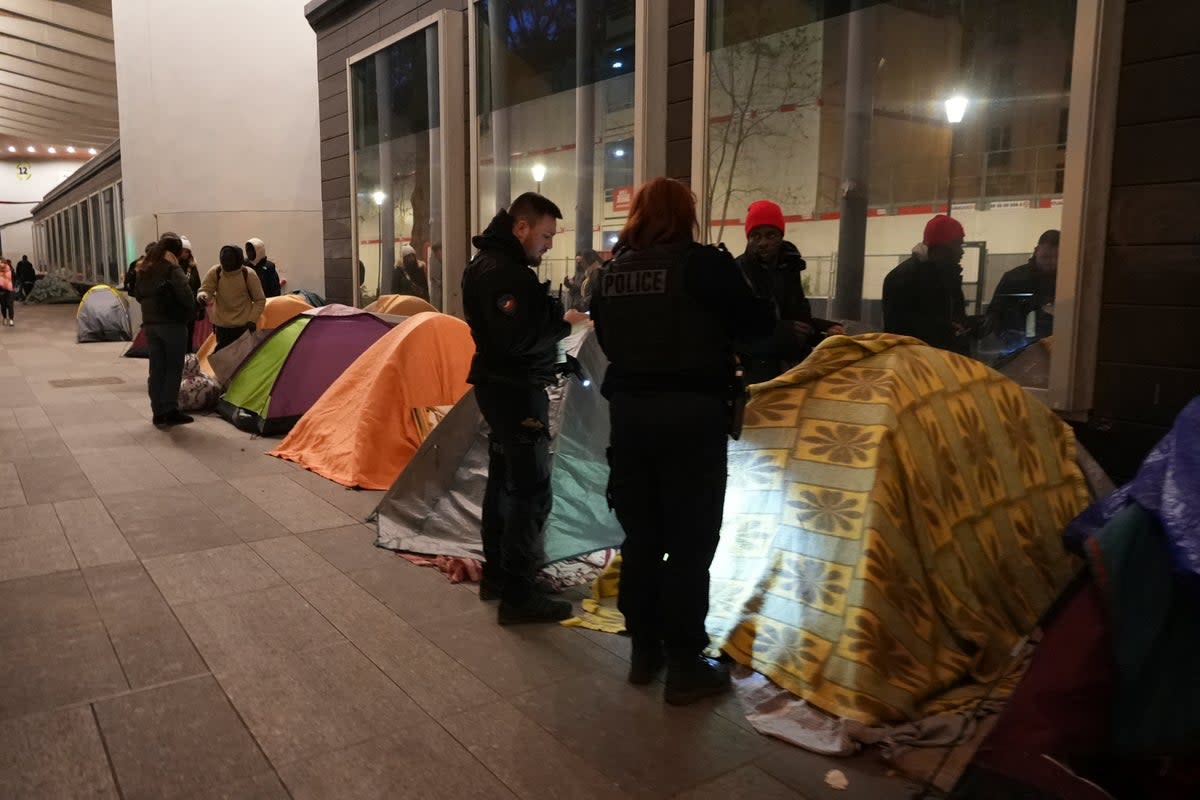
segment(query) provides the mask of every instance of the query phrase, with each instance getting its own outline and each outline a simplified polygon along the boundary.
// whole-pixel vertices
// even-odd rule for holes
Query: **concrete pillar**
[[[113,9],[127,249],[136,249],[168,229],[189,236],[200,266],[216,265],[220,247],[257,236],[266,242],[268,253],[288,282],[285,291],[303,288],[325,293],[316,38],[304,15],[304,0],[114,0]],[[330,255],[349,258],[349,252]]]
[[[596,156],[594,148],[596,121],[596,77],[594,73],[595,9],[592,0],[576,0],[576,111],[575,160],[576,164],[575,235],[575,251],[579,252],[594,247],[595,161]],[[568,275],[574,271],[568,268]]]
[[[507,94],[508,70],[508,57],[505,33],[508,19],[508,3],[504,0],[492,0],[488,3],[491,80],[491,125],[495,178],[494,209],[484,208],[484,218],[488,221],[497,210],[508,207],[512,203],[511,173],[511,137]]]

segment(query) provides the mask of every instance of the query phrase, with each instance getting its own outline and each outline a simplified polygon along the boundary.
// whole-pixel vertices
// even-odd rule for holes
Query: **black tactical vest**
[[[720,319],[688,293],[685,278],[689,256],[704,246],[692,242],[655,247],[641,251],[626,250],[620,253],[602,269],[596,290],[602,296],[603,310],[598,330],[604,350],[611,364],[628,377],[643,375],[652,380],[668,376],[718,382],[731,379],[733,360],[732,343]],[[688,381],[681,381],[677,388],[687,388]]]

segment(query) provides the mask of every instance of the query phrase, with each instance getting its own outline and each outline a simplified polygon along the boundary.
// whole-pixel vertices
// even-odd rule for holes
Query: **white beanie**
[[[400,249],[400,253],[401,257],[408,255],[416,255],[415,249],[409,244],[403,244]]]
[[[192,246],[189,240],[186,236],[181,236],[182,245],[183,249],[192,250]]]

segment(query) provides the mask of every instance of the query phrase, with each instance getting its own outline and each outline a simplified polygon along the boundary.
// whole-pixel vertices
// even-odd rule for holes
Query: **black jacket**
[[[609,308],[613,304],[605,295],[605,282],[611,279],[610,267],[605,267],[598,278],[600,286],[591,293],[591,313],[599,340],[612,361],[605,376],[603,391],[606,396],[613,392],[630,390],[727,392],[733,379],[734,342],[744,337],[750,338],[768,335],[775,323],[770,301],[756,296],[729,253],[722,248],[698,245],[684,248],[665,246],[647,251],[648,255],[659,251],[680,260],[678,271],[683,275],[683,290],[691,306],[679,308],[679,301],[668,293],[663,296],[661,310],[647,309],[640,315]],[[637,340],[639,327],[648,333],[659,329],[664,321],[671,322],[680,319],[692,320],[691,324],[712,326],[704,331],[681,331],[683,342],[647,342],[645,346],[685,346],[690,332],[693,344],[720,340],[721,353],[680,356],[674,359],[677,368],[657,374],[627,369],[607,341],[618,337]],[[685,373],[682,362],[711,360],[712,367],[703,374]],[[633,332],[613,330],[618,325],[636,327]]]
[[[144,324],[185,324],[195,317],[195,295],[191,292],[184,270],[176,263],[163,261],[135,275],[134,296],[141,305]]]
[[[915,337],[932,346],[965,354],[969,340],[956,332],[955,325],[966,326],[965,300],[962,287],[962,267],[957,265],[939,265],[913,255],[891,271],[883,281],[882,302],[885,332]]]
[[[757,295],[772,302],[775,314],[775,327],[768,335],[739,341],[738,346],[746,372],[747,383],[758,383],[772,379],[804,359],[824,337],[824,333],[836,323],[829,320],[814,318],[802,282],[806,265],[797,247],[784,240],[779,261],[774,267],[764,263],[750,249],[737,259],[738,266]],[[796,334],[791,322],[802,322],[814,327],[814,334],[802,336]]]
[[[1055,302],[1056,273],[1040,271],[1032,260],[1005,273],[998,285],[988,309],[988,315],[993,330],[1001,334],[1015,332],[1025,335],[1027,314],[1036,312],[1036,338],[1043,338],[1052,334],[1053,315],[1044,311],[1044,307]]]
[[[246,258],[244,265],[253,269],[259,278],[266,298],[277,297],[281,295],[281,281],[275,264],[269,259],[264,259],[256,264]]]
[[[512,233],[513,219],[502,210],[482,234],[472,240],[478,251],[463,275],[463,299],[465,315],[477,348],[467,381],[475,385],[498,384],[546,387],[557,381],[558,343],[569,335],[571,328],[564,318],[562,303],[549,294],[549,283],[539,283],[536,273],[530,268],[523,247]]]
[[[15,274],[17,281],[23,284],[31,283],[36,280],[36,271],[33,264],[26,259],[23,259],[16,264]]]

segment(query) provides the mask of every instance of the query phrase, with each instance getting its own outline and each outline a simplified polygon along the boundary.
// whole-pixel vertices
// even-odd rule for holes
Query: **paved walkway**
[[[378,493],[350,491],[264,454],[270,442],[247,436],[215,416],[167,432],[152,428],[145,390],[146,361],[120,358],[126,344],[75,344],[73,307],[17,307],[17,327],[0,329],[0,798],[259,798],[603,798],[678,795],[691,798],[900,797],[905,787],[870,758],[829,761],[753,733],[731,699],[684,709],[663,706],[660,686],[638,689],[625,684],[627,639],[554,626],[501,629],[474,591],[373,547],[373,533],[360,521],[373,509]],[[834,792],[823,781],[831,767],[847,772],[850,792]]]

